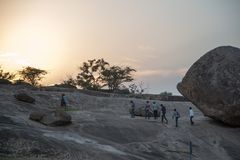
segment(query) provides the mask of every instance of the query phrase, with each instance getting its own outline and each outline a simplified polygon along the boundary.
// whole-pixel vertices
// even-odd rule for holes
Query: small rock
[[[46,114],[42,112],[32,112],[29,117],[29,119],[36,121],[41,121],[42,119]]]
[[[20,94],[15,94],[14,96],[17,100],[29,103],[35,103],[35,99],[28,95],[29,94],[23,93],[18,93]]]

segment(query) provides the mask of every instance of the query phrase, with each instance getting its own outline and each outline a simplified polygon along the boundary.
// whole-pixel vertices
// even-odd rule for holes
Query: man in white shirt
[[[194,123],[193,121],[194,113],[191,107],[189,107],[189,110],[190,122],[192,126]]]

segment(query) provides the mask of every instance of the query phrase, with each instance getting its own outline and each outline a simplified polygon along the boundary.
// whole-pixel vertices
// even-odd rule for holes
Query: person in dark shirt
[[[168,121],[166,117],[166,107],[162,104],[161,105],[162,118],[161,120],[162,124],[165,119],[166,123],[168,123]]]
[[[135,118],[135,104],[132,100],[130,101],[131,105],[130,111],[131,117],[131,118]]]
[[[67,102],[65,94],[62,94],[61,99],[61,106],[64,107],[65,111],[66,110],[67,104]]]

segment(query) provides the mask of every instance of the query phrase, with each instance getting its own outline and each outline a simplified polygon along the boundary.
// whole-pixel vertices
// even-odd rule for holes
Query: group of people
[[[161,108],[160,109],[158,105],[154,100],[151,105],[149,101],[146,101],[145,110],[145,119],[150,119],[150,118],[153,114],[154,119],[156,119],[161,116],[161,121],[163,124],[165,120],[166,124],[168,123],[168,121],[166,117],[166,107],[162,104],[160,104]],[[179,112],[175,109],[174,108],[172,117],[175,121],[175,126],[178,127],[178,120],[180,117],[180,116]],[[135,116],[135,104],[132,100],[130,101],[131,105],[131,109],[130,114],[131,114],[131,118],[134,118]],[[193,113],[192,107],[189,107],[189,112],[190,124],[192,125],[194,124],[193,120],[194,116],[194,111]]]
[[[159,108],[158,104],[154,101],[152,102],[152,106],[149,101],[146,101],[145,108],[145,119],[150,119],[150,118],[153,114],[154,119],[158,119],[156,118],[161,117],[161,122],[164,123],[164,120],[167,125],[168,123],[168,121],[166,117],[166,107],[162,104],[160,104],[161,108]],[[175,119],[175,126],[178,127],[178,120],[180,117],[180,116],[179,112],[175,109],[174,108],[172,118]],[[62,94],[61,99],[61,105],[66,111],[67,103],[67,99],[65,95],[66,94]],[[135,104],[132,100],[130,101],[131,105],[131,111],[130,109],[131,118],[134,118],[135,116]],[[189,111],[190,123],[192,125],[194,124],[193,119],[194,117],[194,113],[191,107],[189,107]]]
[[[157,119],[161,114],[162,119],[161,119],[163,124],[164,121],[164,119],[167,124],[168,122],[168,121],[166,117],[166,108],[163,104],[159,105],[161,106],[161,108],[159,111],[159,107],[155,101],[152,104],[152,108],[150,102],[148,101],[146,101],[145,110],[145,119],[150,119],[150,118],[153,112],[154,119]]]

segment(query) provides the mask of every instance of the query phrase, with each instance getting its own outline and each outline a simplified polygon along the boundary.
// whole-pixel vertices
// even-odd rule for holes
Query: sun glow
[[[20,18],[15,22],[8,26],[2,37],[0,37],[0,43],[2,40],[2,46],[5,46],[0,48],[0,64],[7,70],[12,71],[16,71],[22,69],[22,67],[30,66],[46,70],[49,73],[46,77],[46,79],[52,79],[53,82],[58,80],[50,77],[56,77],[56,69],[62,68],[62,63],[66,58],[65,35],[61,27],[57,27],[59,26],[47,18],[41,18],[44,16],[33,15],[29,14],[30,16]]]

